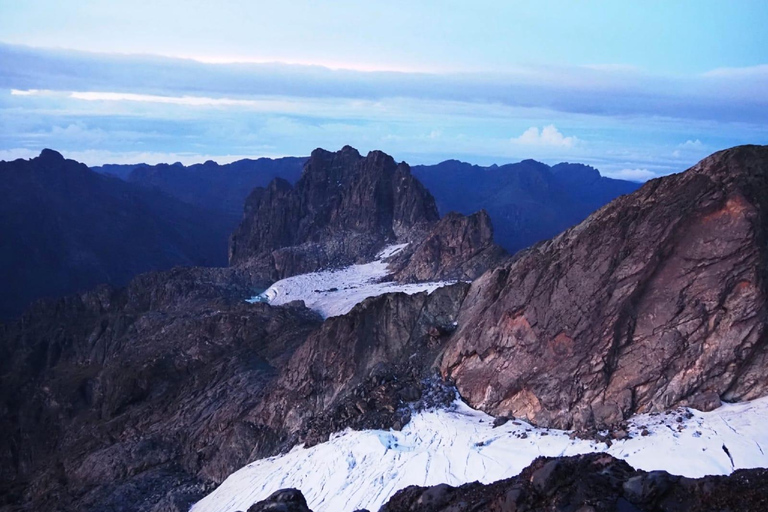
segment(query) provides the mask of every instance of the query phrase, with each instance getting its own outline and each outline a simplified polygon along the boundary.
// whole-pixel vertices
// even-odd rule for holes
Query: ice
[[[768,447],[768,397],[749,402],[727,405],[708,413],[685,409],[657,415],[638,415],[630,420],[630,440],[614,441],[610,448],[604,443],[569,438],[569,431],[535,428],[518,419],[493,429],[493,418],[458,401],[451,410],[435,410],[416,414],[402,431],[346,431],[334,436],[327,442],[309,448],[297,447],[285,455],[257,461],[232,474],[215,491],[193,506],[192,512],[231,512],[243,510],[280,488],[295,487],[304,493],[311,509],[316,512],[349,511],[361,508],[375,510],[398,490],[410,485],[461,484],[477,480],[487,483],[516,475],[538,456],[559,456],[601,451],[626,460],[630,465],[643,470],[666,470],[674,474],[696,477],[712,474],[728,474],[735,469],[768,466],[768,459],[762,446]],[[733,459],[733,465],[722,447],[726,446]],[[640,435],[645,428],[648,436]]]
[[[265,291],[249,300],[251,302],[267,302],[273,305],[280,305],[297,300],[303,300],[307,307],[316,311],[325,318],[346,314],[357,304],[368,298],[388,293],[399,292],[413,294],[425,291],[429,293],[450,283],[444,281],[407,284],[401,284],[394,282],[379,282],[388,275],[388,264],[386,260],[403,250],[408,244],[400,244],[387,247],[378,253],[375,261],[366,264],[354,265],[340,269],[322,271],[294,276],[276,282]]]

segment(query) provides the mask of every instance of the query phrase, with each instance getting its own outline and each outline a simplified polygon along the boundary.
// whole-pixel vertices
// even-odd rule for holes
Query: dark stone
[[[369,260],[387,244],[409,242],[408,248],[391,262],[397,281],[418,281],[448,279],[473,279],[503,259],[505,252],[492,242],[493,232],[488,215],[484,211],[468,216],[451,213],[440,219],[432,196],[411,173],[407,163],[398,164],[389,156],[376,150],[364,157],[348,146],[334,154],[318,148],[313,152],[295,186],[279,178],[265,188],[256,188],[247,200],[243,220],[230,240],[230,264],[248,267],[276,279],[329,267],[338,267]]]
[[[428,233],[422,241],[410,244],[403,253],[395,258],[392,265],[395,269],[394,278],[399,281],[454,280],[474,280],[489,268],[501,262],[505,255],[505,251],[493,242],[493,231],[489,215],[482,210],[469,216],[462,215],[452,212],[443,217]]]
[[[589,454],[570,457],[537,459],[518,476],[486,485],[476,482],[454,488],[442,485],[437,488],[410,487],[398,492],[381,508],[379,512],[446,512],[450,510],[481,510],[489,512],[551,511],[576,512],[642,512],[651,510],[661,512],[690,512],[764,510],[768,502],[768,469],[739,470],[730,476],[710,476],[699,479],[690,479],[673,476],[661,471],[648,473],[633,469],[625,462],[604,454]],[[433,488],[441,498],[428,506],[419,500]]]
[[[294,489],[282,489],[275,492],[266,499],[256,503],[250,507],[247,512],[312,512],[308,507],[305,499],[301,491]]]

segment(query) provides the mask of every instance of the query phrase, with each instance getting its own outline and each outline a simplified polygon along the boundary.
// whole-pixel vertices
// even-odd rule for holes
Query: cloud
[[[603,174],[611,178],[640,182],[644,182],[650,179],[657,177],[655,173],[647,169],[639,168],[635,169],[626,169],[622,169],[617,171],[605,172]]]
[[[705,144],[704,144],[698,139],[693,140],[689,139],[684,142],[685,143],[678,144],[677,148],[672,152],[672,156],[676,158],[680,158],[686,154],[701,154],[706,148]]]
[[[553,125],[548,125],[539,130],[539,127],[532,127],[526,130],[523,134],[518,137],[511,139],[514,143],[527,146],[541,146],[565,148],[570,148],[577,144],[579,140],[574,136],[565,136]]]
[[[677,146],[681,148],[692,149],[700,149],[704,147],[704,145],[699,139],[691,140],[690,139],[685,142],[678,145],[680,146]]]
[[[719,71],[708,75],[678,76],[657,76],[615,66],[591,67],[534,67],[502,73],[436,73],[350,70],[307,65],[272,63],[209,64],[187,59],[153,56],[108,54],[46,49],[0,44],[0,88],[22,91],[41,89],[181,98],[194,97],[239,101],[268,96],[301,98],[353,99],[373,101],[398,98],[546,109],[557,112],[619,118],[638,116],[768,124],[768,101],[764,93],[766,81],[762,68],[743,73]]]

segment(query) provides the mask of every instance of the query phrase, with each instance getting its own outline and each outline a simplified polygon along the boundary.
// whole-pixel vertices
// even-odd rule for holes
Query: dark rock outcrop
[[[243,221],[230,241],[230,264],[242,266],[275,280],[297,274],[368,261],[387,244],[409,242],[409,247],[392,264],[397,270],[392,277],[402,281],[422,281],[440,279],[474,279],[501,260],[505,252],[493,243],[493,231],[488,215],[483,211],[467,217],[452,212],[440,220],[432,196],[411,174],[407,163],[398,164],[388,155],[376,150],[365,157],[349,146],[334,154],[318,148],[313,152],[296,186],[278,178],[265,188],[256,188],[247,200]]]
[[[267,267],[273,267],[273,278],[280,278],[325,267],[347,265],[355,262],[368,260],[387,243],[407,238],[411,230],[438,220],[438,214],[432,196],[411,174],[407,164],[398,164],[388,155],[376,150],[365,157],[349,146],[334,154],[320,149],[315,150],[306,165],[302,176],[294,187],[284,180],[275,180],[266,189],[256,188],[247,201],[243,222],[232,236],[230,246],[230,263],[234,265],[257,265],[266,260]]]
[[[451,332],[469,285],[460,283],[428,294],[392,294],[368,299],[347,314],[324,321],[298,303],[277,307],[243,302],[255,283],[244,268],[226,269],[183,269],[140,276],[125,289],[101,288],[79,296],[40,303],[17,322],[0,326],[0,429],[8,434],[0,440],[0,508],[17,506],[37,510],[184,510],[235,470],[253,460],[282,452],[298,442],[316,443],[345,428],[400,428],[410,419],[410,410],[451,403],[456,392],[434,376],[434,358]]]
[[[327,440],[329,434],[351,427],[357,429],[372,429],[401,428],[411,419],[409,403],[426,400],[425,406],[446,405],[455,399],[454,389],[446,390],[433,377],[435,357],[454,328],[454,324],[468,288],[468,284],[461,283],[439,289],[430,294],[424,292],[412,295],[397,293],[370,298],[355,307],[346,315],[330,318],[296,351],[283,369],[273,388],[269,392],[271,399],[262,403],[267,424],[280,427],[297,434],[298,440],[308,445]]]
[[[236,217],[186,204],[159,192],[142,188],[111,177],[97,174],[81,163],[65,159],[56,151],[44,150],[37,158],[0,163],[0,320],[16,317],[35,299],[81,292],[103,283],[122,286],[140,273],[183,265],[220,266],[225,264],[227,237]]]
[[[682,404],[715,407],[721,398],[727,401],[751,399],[768,394],[767,305],[768,221],[768,146],[744,146],[716,153],[684,173],[650,181],[633,194],[619,198],[572,229],[519,255],[510,263],[488,272],[473,284],[459,318],[459,329],[447,346],[441,365],[444,375],[454,379],[462,396],[475,406],[497,415],[513,414],[543,425],[564,427],[612,424],[633,413],[663,410]]]
[[[268,498],[257,503],[248,508],[248,512],[312,512],[308,507],[305,499],[302,493],[296,489],[281,489],[272,494]]]
[[[433,194],[441,214],[452,211],[468,215],[482,209],[486,209],[494,224],[496,243],[513,253],[552,237],[583,220],[596,210],[621,195],[635,191],[641,184],[602,177],[596,169],[582,164],[561,163],[552,167],[532,160],[498,166],[483,167],[453,160],[449,160],[435,165],[413,166],[412,172]]]
[[[237,468],[254,459],[275,453],[283,441],[281,432],[267,427],[249,414],[292,353],[322,321],[318,316],[302,306],[274,308],[264,304],[248,304],[235,292],[254,285],[236,269],[178,269],[171,272],[143,275],[121,291],[103,287],[82,295],[38,304],[17,322],[0,327],[0,346],[4,352],[0,366],[0,429],[4,433],[0,442],[0,505],[18,504],[34,510],[153,510],[159,503],[176,504],[182,511]],[[181,493],[167,494],[177,487]]]
[[[478,510],[494,512],[653,512],[755,511],[768,509],[768,469],[739,470],[729,476],[710,476],[698,479],[680,477],[661,471],[647,472],[635,470],[625,462],[604,454],[591,454],[571,457],[537,459],[518,476],[486,485],[475,482],[455,488],[444,484],[428,488],[412,486],[397,492],[379,512],[452,512]]]

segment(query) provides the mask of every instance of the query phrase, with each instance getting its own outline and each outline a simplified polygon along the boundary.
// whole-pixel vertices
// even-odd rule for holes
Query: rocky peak
[[[652,180],[634,193],[615,200],[572,229],[519,255],[514,261],[487,273],[473,284],[459,319],[459,328],[442,357],[443,374],[454,378],[463,397],[475,406],[497,414],[523,416],[542,425],[569,426],[609,425],[633,413],[663,410],[683,403],[710,409],[722,400],[745,400],[768,394],[768,330],[768,289],[766,284],[768,223],[768,146],[746,146],[716,153],[684,173]]]
[[[376,150],[363,157],[353,148],[346,146],[336,153],[319,149],[313,151],[298,182],[293,188],[286,181],[275,181],[265,189],[256,189],[246,202],[244,220],[231,238],[230,263],[236,265],[267,261],[280,277],[332,265],[349,263],[370,257],[384,245],[406,237],[416,227],[437,221],[439,217],[432,195],[411,175],[408,164],[397,164],[391,156]]]

